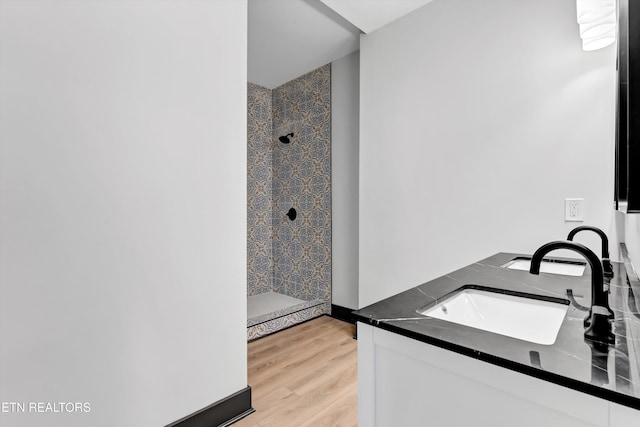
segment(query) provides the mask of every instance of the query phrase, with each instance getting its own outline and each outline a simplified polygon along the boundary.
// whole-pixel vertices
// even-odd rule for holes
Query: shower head
[[[279,140],[279,141],[285,144],[291,143],[289,137],[293,137],[294,135],[294,133],[293,132],[281,137],[280,135]]]

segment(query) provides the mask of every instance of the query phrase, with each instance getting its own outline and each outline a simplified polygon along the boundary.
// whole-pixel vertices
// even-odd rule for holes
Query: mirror
[[[629,213],[640,213],[640,168],[634,167],[640,160],[640,85],[629,84],[631,79],[640,81],[640,5],[637,1],[619,0],[618,5],[618,97],[616,127],[615,197],[616,209]]]

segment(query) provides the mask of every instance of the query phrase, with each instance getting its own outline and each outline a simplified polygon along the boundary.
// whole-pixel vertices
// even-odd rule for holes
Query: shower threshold
[[[247,300],[247,326],[249,327],[291,314],[295,312],[307,309],[314,306],[322,304],[323,300],[318,300],[306,301],[282,294],[273,292],[268,292],[259,295],[249,296]]]

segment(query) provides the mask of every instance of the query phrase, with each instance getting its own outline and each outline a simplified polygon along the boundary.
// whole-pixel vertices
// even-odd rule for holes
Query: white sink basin
[[[510,295],[477,289],[462,289],[436,305],[418,312],[423,315],[507,336],[539,344],[550,345],[554,343],[568,308],[568,301],[563,303]]]
[[[567,262],[543,260],[540,267],[540,273],[547,273],[572,276],[583,276],[586,265],[584,263],[576,262]],[[517,258],[502,266],[505,268],[525,271],[529,271],[531,262],[531,259],[521,258]]]

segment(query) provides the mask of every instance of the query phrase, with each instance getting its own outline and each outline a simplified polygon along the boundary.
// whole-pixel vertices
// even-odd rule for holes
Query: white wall
[[[333,62],[331,71],[332,109],[332,217],[332,304],[354,309],[358,309],[358,230],[359,116],[359,50]]]
[[[0,425],[13,427],[130,426],[164,426],[247,386],[246,374],[246,1],[1,1],[0,5],[0,402],[90,402],[89,414],[0,413]]]
[[[500,251],[531,253],[546,241],[566,238],[568,231],[581,223],[564,222],[564,198],[583,197],[586,204],[585,223],[601,227],[612,237],[611,248],[617,248],[613,215],[613,175],[615,92],[615,46],[596,52],[582,52],[575,16],[575,0],[445,0],[438,0],[373,33],[361,37],[360,139],[360,248],[359,303],[362,307]],[[595,236],[580,236],[578,240],[601,252]]]

